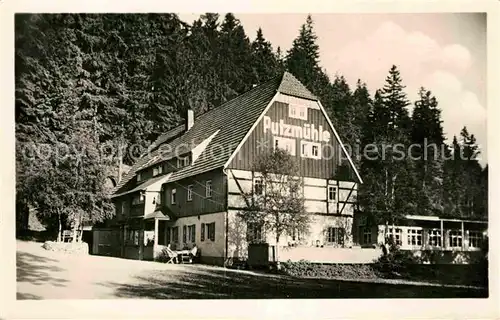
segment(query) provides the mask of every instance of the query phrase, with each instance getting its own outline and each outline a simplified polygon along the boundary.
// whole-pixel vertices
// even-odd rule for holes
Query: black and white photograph
[[[488,52],[489,14],[482,12],[332,12],[262,13],[231,10],[195,13],[171,11],[167,6],[160,12],[13,12],[13,89],[10,107],[13,115],[13,184],[15,227],[15,301],[64,299],[59,301],[87,299],[206,300],[331,299],[341,304],[343,299],[385,300],[418,299],[488,300],[491,291],[491,265],[489,242],[492,233],[489,179],[488,118]]]

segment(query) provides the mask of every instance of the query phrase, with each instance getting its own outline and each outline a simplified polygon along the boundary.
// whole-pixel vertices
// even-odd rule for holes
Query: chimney
[[[187,130],[191,129],[194,124],[194,112],[190,107],[187,111],[186,127],[186,131],[189,131]]]

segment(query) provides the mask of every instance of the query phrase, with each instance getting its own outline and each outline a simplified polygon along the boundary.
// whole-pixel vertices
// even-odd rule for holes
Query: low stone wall
[[[78,254],[85,255],[89,254],[89,248],[87,243],[83,242],[74,243],[70,242],[59,242],[47,241],[41,246],[45,249],[49,251],[61,252],[71,254]]]
[[[360,264],[373,263],[382,253],[381,249],[377,248],[354,248],[314,247],[281,247],[278,253],[280,261],[288,261],[297,262],[301,260],[305,260],[316,263],[353,263]]]

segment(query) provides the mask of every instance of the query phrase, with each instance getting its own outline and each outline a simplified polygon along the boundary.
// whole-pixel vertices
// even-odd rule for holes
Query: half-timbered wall
[[[324,179],[309,178],[305,176],[304,181],[304,188],[305,206],[307,211],[313,214],[328,215],[353,215],[357,192],[357,184],[353,182]],[[245,200],[242,194],[247,193],[251,193],[254,179],[258,174],[251,171],[229,169],[227,177],[228,191],[228,209],[244,209],[246,206]],[[328,186],[337,186],[337,201],[328,201]]]

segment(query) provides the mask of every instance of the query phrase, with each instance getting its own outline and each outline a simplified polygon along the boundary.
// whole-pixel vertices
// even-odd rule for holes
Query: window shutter
[[[185,224],[183,227],[183,243],[186,243],[187,230],[187,226]]]
[[[205,225],[203,222],[201,225],[201,239],[199,240],[204,241],[205,233]]]

